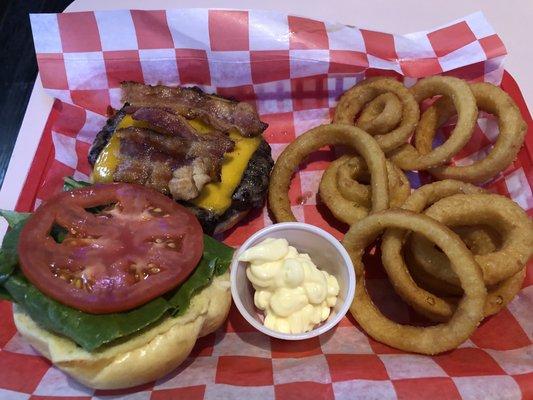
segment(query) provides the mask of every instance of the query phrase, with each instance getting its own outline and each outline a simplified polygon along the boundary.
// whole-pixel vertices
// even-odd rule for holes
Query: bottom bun
[[[32,346],[59,368],[86,386],[97,389],[115,389],[132,387],[153,381],[172,371],[184,361],[193,349],[197,339],[214,331],[225,321],[231,304],[229,272],[215,278],[212,283],[193,298],[186,313],[176,318],[168,317],[159,324],[116,344],[103,347],[93,352],[89,352],[79,347],[71,340],[41,328],[19,306],[13,305],[14,322],[19,332]]]

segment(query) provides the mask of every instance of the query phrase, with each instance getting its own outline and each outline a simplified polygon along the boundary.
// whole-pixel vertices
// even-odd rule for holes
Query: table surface
[[[27,0],[23,2],[16,0],[2,0],[0,4],[0,41],[1,45],[0,60],[0,119],[2,123],[2,128],[0,136],[0,188],[11,155],[11,151],[15,143],[21,122],[24,116],[29,97],[32,90],[37,73],[37,67],[28,15],[29,13],[50,12],[58,12],[64,9],[73,0]]]
[[[533,106],[533,74],[529,73],[533,60],[533,50],[527,39],[532,37],[530,24],[533,19],[533,1],[525,0],[510,0],[506,1],[494,0],[447,0],[444,5],[422,0],[404,0],[400,1],[374,0],[369,1],[355,0],[350,1],[344,0],[325,1],[311,0],[288,1],[284,0],[272,0],[268,2],[256,0],[154,0],[147,1],[136,0],[75,0],[65,11],[75,11],[134,8],[143,9],[185,8],[192,7],[221,8],[242,8],[269,9],[331,21],[335,21],[368,29],[398,33],[406,33],[424,30],[443,24],[468,14],[481,10],[503,40],[509,53],[506,60],[506,68],[517,81],[529,106]],[[16,134],[10,136],[5,134],[0,136],[0,207],[9,209],[14,207],[24,181],[25,174],[30,164],[52,103],[52,99],[44,93],[39,77],[37,77],[11,158],[9,166],[6,173],[6,163],[9,158]],[[1,119],[12,126],[19,126],[26,99],[16,105],[17,111]],[[51,10],[51,4],[57,5],[60,1],[46,2],[42,0],[41,9],[31,11],[40,12]],[[5,226],[0,221],[0,237]],[[2,185],[2,176],[5,171],[5,178]],[[27,40],[31,42],[31,36]]]

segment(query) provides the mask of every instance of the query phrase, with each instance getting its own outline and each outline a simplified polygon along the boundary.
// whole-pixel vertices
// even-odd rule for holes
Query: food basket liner
[[[149,10],[123,10],[31,15],[34,42],[43,86],[55,101],[34,158],[16,208],[28,212],[61,188],[64,175],[89,180],[88,148],[106,119],[109,107],[120,108],[120,81],[129,80],[151,84],[190,85],[255,104],[263,121],[270,123],[265,135],[276,158],[288,143],[310,128],[331,121],[332,111],[341,93],[366,77],[384,74],[397,77],[410,87],[420,77],[441,74],[501,85],[517,102],[530,128],[525,145],[513,165],[485,185],[489,190],[509,196],[533,216],[532,183],[533,125],[520,91],[511,76],[504,71],[505,45],[481,13],[476,13],[431,30],[404,35],[395,35],[271,11],[200,9]],[[303,398],[326,399],[410,399],[417,398],[510,399],[533,398],[533,282],[531,265],[522,290],[509,306],[483,322],[470,339],[454,351],[432,357],[404,353],[377,342],[367,336],[350,316],[344,318],[335,330],[317,338],[298,342],[287,342],[269,338],[251,328],[232,306],[228,322],[217,332],[199,340],[192,354],[182,366],[157,382],[133,389],[118,391],[91,390],[69,378],[40,356],[15,332],[9,303],[0,301],[0,316],[4,322],[0,335],[0,398],[17,399],[40,398],[90,398],[173,399],[289,399]],[[331,150],[324,150],[313,154],[292,182],[290,196],[297,219],[322,227],[341,239],[346,227],[334,221],[316,195],[322,171],[335,156]],[[418,318],[392,291],[373,254],[366,260],[371,293],[388,315],[401,322],[419,322]],[[497,120],[483,113],[470,143],[453,161],[460,164],[484,157],[498,134]],[[265,208],[251,213],[244,222],[221,238],[235,247],[256,231],[272,222]],[[414,188],[432,180],[427,174],[407,173]]]

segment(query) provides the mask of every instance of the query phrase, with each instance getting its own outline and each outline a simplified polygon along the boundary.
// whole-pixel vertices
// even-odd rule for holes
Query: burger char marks
[[[128,102],[133,108],[154,107],[166,110],[184,116],[189,119],[198,118],[220,131],[227,132],[233,128],[237,129],[241,135],[248,137],[258,136],[269,126],[261,121],[255,109],[247,103],[228,100],[214,95],[208,95],[198,88],[167,87],[159,85],[153,86],[130,82],[122,82],[123,102]]]
[[[225,135],[205,135],[194,140],[158,132],[145,128],[130,127],[117,130],[116,134],[120,140],[120,162],[115,171],[113,177],[115,181],[138,183],[151,187],[166,194],[171,194],[175,200],[188,200],[197,196],[199,192],[206,183],[220,179],[220,171],[224,153],[233,149],[233,144],[219,139]],[[175,175],[179,176],[181,184],[175,185]]]

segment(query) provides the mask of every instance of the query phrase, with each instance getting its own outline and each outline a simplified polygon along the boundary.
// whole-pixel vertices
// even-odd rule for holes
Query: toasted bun
[[[91,352],[82,349],[69,339],[55,334],[40,327],[19,307],[14,305],[13,310],[15,325],[23,337],[37,350],[59,368],[85,385],[97,389],[115,389],[131,387],[153,381],[169,373],[182,363],[192,350],[197,339],[216,330],[226,319],[231,303],[229,272],[215,278],[211,284],[193,298],[187,312],[182,316],[175,318],[168,317],[160,323],[125,341]]]

